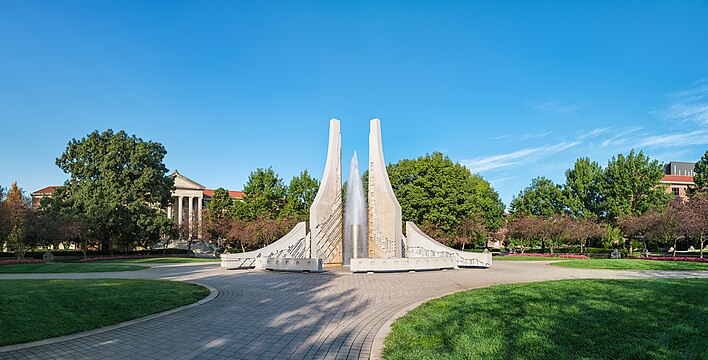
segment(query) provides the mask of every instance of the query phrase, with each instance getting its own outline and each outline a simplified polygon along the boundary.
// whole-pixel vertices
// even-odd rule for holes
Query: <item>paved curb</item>
[[[190,282],[186,282],[202,286],[210,290],[210,294],[206,297],[194,303],[146,316],[116,324],[100,328],[52,338],[24,343],[11,345],[0,347],[0,353],[26,349],[65,341],[69,341],[110,331],[158,318],[172,314],[186,309],[205,304],[217,297],[219,293],[217,289],[207,285],[196,282]]]
[[[483,286],[457,289],[446,293],[440,294],[423,299],[410,304],[399,311],[386,321],[377,332],[374,338],[369,359],[374,360],[379,360],[383,359],[382,353],[385,339],[390,333],[394,322],[416,308],[429,301],[437,299],[460,292],[498,285],[500,284],[491,284]]]

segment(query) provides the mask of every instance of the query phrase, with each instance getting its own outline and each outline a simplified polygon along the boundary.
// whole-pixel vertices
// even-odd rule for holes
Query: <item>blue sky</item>
[[[241,189],[250,171],[271,165],[286,181],[305,168],[320,178],[326,154],[328,121],[332,116],[342,120],[343,154],[345,164],[355,149],[366,159],[369,118],[381,118],[386,161],[391,162],[439,150],[490,181],[506,203],[535,177],[543,175],[559,182],[577,157],[588,156],[604,165],[611,156],[635,147],[662,161],[696,161],[708,147],[708,3],[704,1],[603,1],[581,2],[555,1],[368,2],[158,1],[0,1],[0,184],[7,187],[14,179],[29,192],[61,182],[67,177],[53,164],[71,138],[80,138],[95,129],[123,129],[142,138],[161,142],[168,150],[166,165],[211,188]]]

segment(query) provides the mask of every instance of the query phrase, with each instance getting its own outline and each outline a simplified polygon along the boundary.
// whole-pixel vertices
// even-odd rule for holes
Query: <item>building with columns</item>
[[[207,189],[202,185],[182,175],[176,169],[168,176],[174,180],[174,186],[172,192],[172,204],[163,210],[169,218],[173,220],[176,225],[181,226],[186,223],[190,230],[198,228],[201,218],[202,211],[211,199],[215,192],[213,189]],[[58,186],[49,186],[31,193],[33,206],[38,206],[41,199],[50,195]],[[237,191],[229,191],[229,196],[238,200],[243,198],[243,192]]]

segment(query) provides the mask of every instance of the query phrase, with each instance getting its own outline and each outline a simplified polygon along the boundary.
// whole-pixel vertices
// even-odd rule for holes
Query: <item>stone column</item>
[[[167,210],[167,215],[168,219],[172,219],[173,216],[172,211],[172,205],[170,205],[172,204],[168,205]]]
[[[178,200],[178,225],[180,226],[182,225],[183,217],[183,196],[177,196]]]
[[[189,231],[190,237],[192,233],[193,221],[194,218],[193,213],[193,203],[194,197],[190,196],[187,198],[189,199],[188,212],[188,221]]]
[[[203,234],[202,227],[203,227],[202,222],[203,201],[203,196],[197,197],[197,199],[198,203],[197,204],[197,215],[198,235],[199,239],[201,239]]]

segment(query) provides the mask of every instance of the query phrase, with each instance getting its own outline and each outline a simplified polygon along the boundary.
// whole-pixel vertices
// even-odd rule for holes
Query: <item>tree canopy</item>
[[[503,223],[504,206],[497,193],[486,180],[477,174],[473,174],[465,167],[452,161],[438,151],[415,159],[404,159],[395,164],[389,164],[387,170],[391,184],[402,209],[403,221],[410,221],[423,225],[427,223],[448,234],[453,234],[460,222],[478,215],[482,218],[487,229],[492,230],[499,228]]]
[[[320,184],[318,180],[310,176],[310,175],[306,169],[297,176],[293,177],[286,191],[286,200],[285,205],[281,213],[281,216],[288,217],[293,217],[304,220],[309,218],[310,207],[316,196]]]
[[[601,188],[603,177],[603,172],[602,167],[596,162],[584,157],[576,160],[572,168],[566,171],[566,181],[563,188],[565,194],[564,199],[567,202],[568,210],[571,214],[585,218],[595,217],[599,217],[601,213],[600,205],[601,201]]]
[[[650,210],[660,208],[667,204],[666,188],[659,183],[664,174],[662,165],[656,160],[652,160],[641,151],[637,153],[633,150],[627,155],[620,154],[610,160],[603,173],[603,180],[601,186],[603,199],[602,204],[604,214],[609,220],[613,221],[620,217],[631,215],[640,215]]]
[[[531,184],[519,193],[512,201],[510,205],[510,213],[514,215],[530,215],[546,217],[564,213],[566,210],[566,200],[561,186],[557,185],[545,177],[533,178]]]
[[[283,181],[273,169],[270,167],[266,169],[260,167],[251,173],[244,188],[243,208],[239,214],[241,218],[252,220],[259,217],[274,218],[278,217],[285,204],[286,196],[286,190]]]
[[[172,223],[160,210],[168,205],[171,200],[172,179],[166,176],[167,170],[163,162],[166,151],[162,145],[156,142],[142,140],[134,135],[130,136],[124,131],[115,132],[110,129],[101,133],[96,130],[80,140],[72,139],[64,152],[55,162],[70,178],[55,193],[55,206],[72,208],[91,229],[94,235],[102,240],[102,251],[112,251],[115,246],[130,246],[139,241],[157,242],[161,235],[172,232]]]
[[[701,158],[696,164],[694,172],[694,180],[696,187],[695,191],[699,192],[708,193],[708,149]]]

